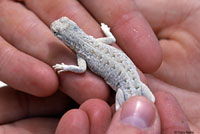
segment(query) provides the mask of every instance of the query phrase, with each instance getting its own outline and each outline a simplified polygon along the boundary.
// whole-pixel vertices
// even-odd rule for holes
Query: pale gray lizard
[[[125,101],[132,96],[139,95],[145,96],[153,102],[155,102],[155,97],[147,86],[141,81],[134,64],[124,52],[113,47],[107,44],[115,43],[116,39],[115,38],[110,31],[110,28],[106,25],[102,23],[101,28],[104,33],[107,37],[100,38],[96,39],[92,36],[87,35],[84,31],[79,28],[76,23],[66,17],[62,17],[51,24],[51,29],[54,34],[77,54],[77,58],[78,66],[72,65],[66,65],[63,63],[54,65],[53,67],[58,73],[66,71],[69,71],[77,73],[81,73],[86,72],[87,64],[90,70],[99,75],[105,80],[107,84],[111,86],[116,92],[117,90],[115,102],[116,110],[118,110]]]

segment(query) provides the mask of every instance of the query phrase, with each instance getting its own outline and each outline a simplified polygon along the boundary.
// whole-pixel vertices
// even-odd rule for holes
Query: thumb
[[[115,114],[113,118],[109,128],[107,132],[107,134],[139,134],[143,133],[148,134],[159,134],[160,132],[160,122],[158,114],[156,109],[153,103],[144,97],[140,96],[136,96],[127,100],[122,106]]]

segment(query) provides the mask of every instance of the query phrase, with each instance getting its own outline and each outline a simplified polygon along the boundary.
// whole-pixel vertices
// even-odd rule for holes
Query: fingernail
[[[149,128],[153,123],[155,119],[155,110],[152,103],[148,100],[143,97],[134,97],[127,101],[122,107],[121,115],[120,118],[123,123],[134,126],[135,127],[139,128],[143,130]]]

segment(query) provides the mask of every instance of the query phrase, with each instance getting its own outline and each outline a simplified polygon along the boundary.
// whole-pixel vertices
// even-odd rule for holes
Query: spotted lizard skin
[[[77,24],[68,18],[67,17],[63,17],[51,23],[51,29],[55,36],[57,36],[63,43],[74,51],[77,55],[78,62],[78,66],[61,64],[57,64],[52,67],[60,73],[65,71],[69,71],[77,73],[84,73],[86,70],[86,64],[90,70],[103,78],[110,87],[116,91],[116,110],[118,110],[124,102],[132,96],[140,95],[145,96],[153,102],[155,102],[155,97],[147,86],[141,81],[134,64],[126,54],[122,51],[108,44],[115,43],[116,40],[110,31],[110,28],[106,25],[102,23],[101,27],[103,31],[107,37],[99,38],[95,38],[86,34],[83,30],[79,28]]]

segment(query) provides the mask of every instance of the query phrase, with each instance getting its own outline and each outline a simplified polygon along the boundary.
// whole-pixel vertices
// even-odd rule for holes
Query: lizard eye
[[[73,29],[76,30],[79,28],[76,26],[75,25]]]

